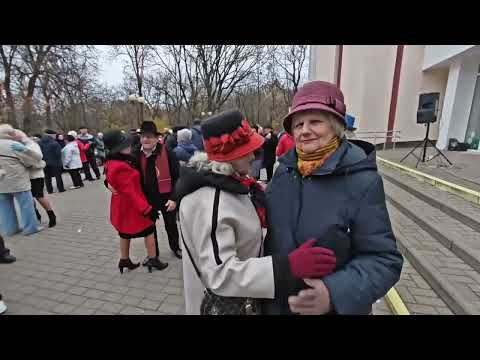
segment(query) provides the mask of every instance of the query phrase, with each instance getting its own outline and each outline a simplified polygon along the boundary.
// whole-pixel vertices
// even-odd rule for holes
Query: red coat
[[[152,220],[145,216],[151,211],[152,207],[148,204],[141,187],[140,173],[126,162],[118,160],[109,160],[106,164],[106,178],[108,183],[116,190],[117,194],[112,194],[110,212],[110,219],[113,226],[118,232],[128,234],[135,234],[140,232],[153,225]]]
[[[278,144],[276,151],[276,156],[279,157],[283,156],[283,155],[294,147],[295,147],[295,143],[293,138],[290,134],[286,133],[282,135]]]
[[[90,147],[90,144],[85,144],[79,140],[77,139],[76,138],[76,142],[79,148],[80,152],[80,154],[81,162],[84,163],[88,161],[86,154]]]

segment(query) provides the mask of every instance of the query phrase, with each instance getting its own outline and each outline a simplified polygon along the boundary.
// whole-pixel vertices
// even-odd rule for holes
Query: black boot
[[[49,219],[49,226],[50,228],[55,226],[56,224],[56,216],[53,210],[48,210],[47,212]]]
[[[164,263],[159,260],[158,257],[154,257],[156,258],[149,258],[145,266],[147,266],[150,273],[152,272],[152,268],[154,268],[158,270],[163,270],[168,267],[168,263]]]
[[[129,258],[127,259],[120,259],[118,266],[119,269],[121,274],[123,274],[123,270],[124,268],[128,268],[129,270],[133,270],[140,266],[140,264],[138,263],[132,263],[132,262]]]
[[[12,263],[16,261],[16,258],[8,252],[2,256],[0,256],[0,263],[7,264]]]
[[[41,215],[37,208],[35,206],[35,211],[38,222],[41,222]]]
[[[175,249],[177,250],[172,250],[173,254],[179,259],[182,259],[182,253],[181,249]]]

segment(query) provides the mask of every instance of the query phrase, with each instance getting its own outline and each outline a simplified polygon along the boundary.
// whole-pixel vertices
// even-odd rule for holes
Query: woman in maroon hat
[[[333,84],[320,81],[306,83],[295,95],[289,113],[284,120],[284,129],[294,137],[295,150],[287,153],[279,159],[279,165],[267,191],[268,235],[265,245],[266,254],[273,256],[287,254],[298,246],[314,240],[317,245],[330,249],[336,254],[337,266],[332,273],[321,277],[297,281],[296,291],[283,293],[271,301],[265,301],[263,311],[268,314],[325,314],[329,313],[344,314],[370,314],[373,303],[384,295],[399,280],[403,259],[397,249],[386,206],[382,180],[377,171],[375,149],[373,145],[359,140],[349,141],[344,137],[346,108],[342,92]]]
[[[188,166],[181,169],[181,175],[175,189],[176,198],[179,204],[179,224],[184,250],[188,255],[183,257],[183,272],[187,314],[245,314],[256,312],[254,298],[273,298],[286,291],[294,281],[307,275],[315,277],[329,274],[335,266],[335,257],[330,250],[312,246],[312,241],[283,255],[262,257],[263,247],[263,236],[262,227],[266,226],[263,190],[256,181],[248,176],[254,156],[254,152],[262,146],[264,138],[252,130],[244,116],[238,111],[229,111],[209,118],[202,125],[205,152],[199,152],[191,158]],[[240,302],[241,308],[235,307]]]

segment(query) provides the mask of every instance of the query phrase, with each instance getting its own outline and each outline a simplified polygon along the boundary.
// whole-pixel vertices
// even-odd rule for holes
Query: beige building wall
[[[336,45],[311,45],[310,53],[309,70],[309,80],[321,80],[331,82],[335,82],[335,71],[336,49]]]
[[[343,47],[343,56],[340,87],[345,96],[347,112],[356,118],[356,126],[359,131],[386,131],[387,127],[396,54],[396,46],[392,45],[350,45]]]
[[[441,69],[433,70],[422,73],[424,59],[425,45],[407,45],[404,49],[403,59],[400,77],[399,90],[394,129],[401,131],[401,141],[411,141],[422,140],[425,135],[426,129],[425,125],[416,124],[416,115],[418,107],[419,97],[420,93],[440,92],[440,98],[439,111],[436,123],[431,124],[429,137],[432,139],[437,139],[439,130],[439,122],[448,75],[448,69]]]
[[[344,94],[348,113],[356,118],[357,131],[387,131],[397,47],[397,45],[344,45],[343,50],[340,88]],[[430,139],[438,139],[439,125],[449,71],[448,67],[437,68],[421,72],[424,66],[425,50],[425,45],[407,45],[404,49],[401,71],[395,119],[394,130],[400,130],[401,141],[411,141],[422,140],[425,135],[425,126],[416,123],[416,114],[418,106],[419,94],[430,92],[440,92],[440,98],[438,118],[437,122],[431,125],[430,134]],[[335,70],[332,66],[335,62],[335,52],[330,44],[329,46],[317,46],[311,50],[317,61],[314,66],[316,70],[311,72],[310,80],[321,80],[333,82]],[[383,142],[379,138],[376,142]]]

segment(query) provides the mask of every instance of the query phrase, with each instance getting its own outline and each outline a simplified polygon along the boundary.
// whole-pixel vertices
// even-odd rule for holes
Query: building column
[[[336,68],[335,70],[336,61],[337,45],[311,45],[310,48],[309,81],[319,80],[328,82],[335,83],[335,78]]]
[[[437,147],[441,149],[448,148],[448,138],[456,138],[459,142],[464,142],[466,134],[477,76],[479,69],[480,59],[476,57],[469,57],[467,58],[459,58],[450,65],[447,84],[439,126],[439,134],[437,143]]]

